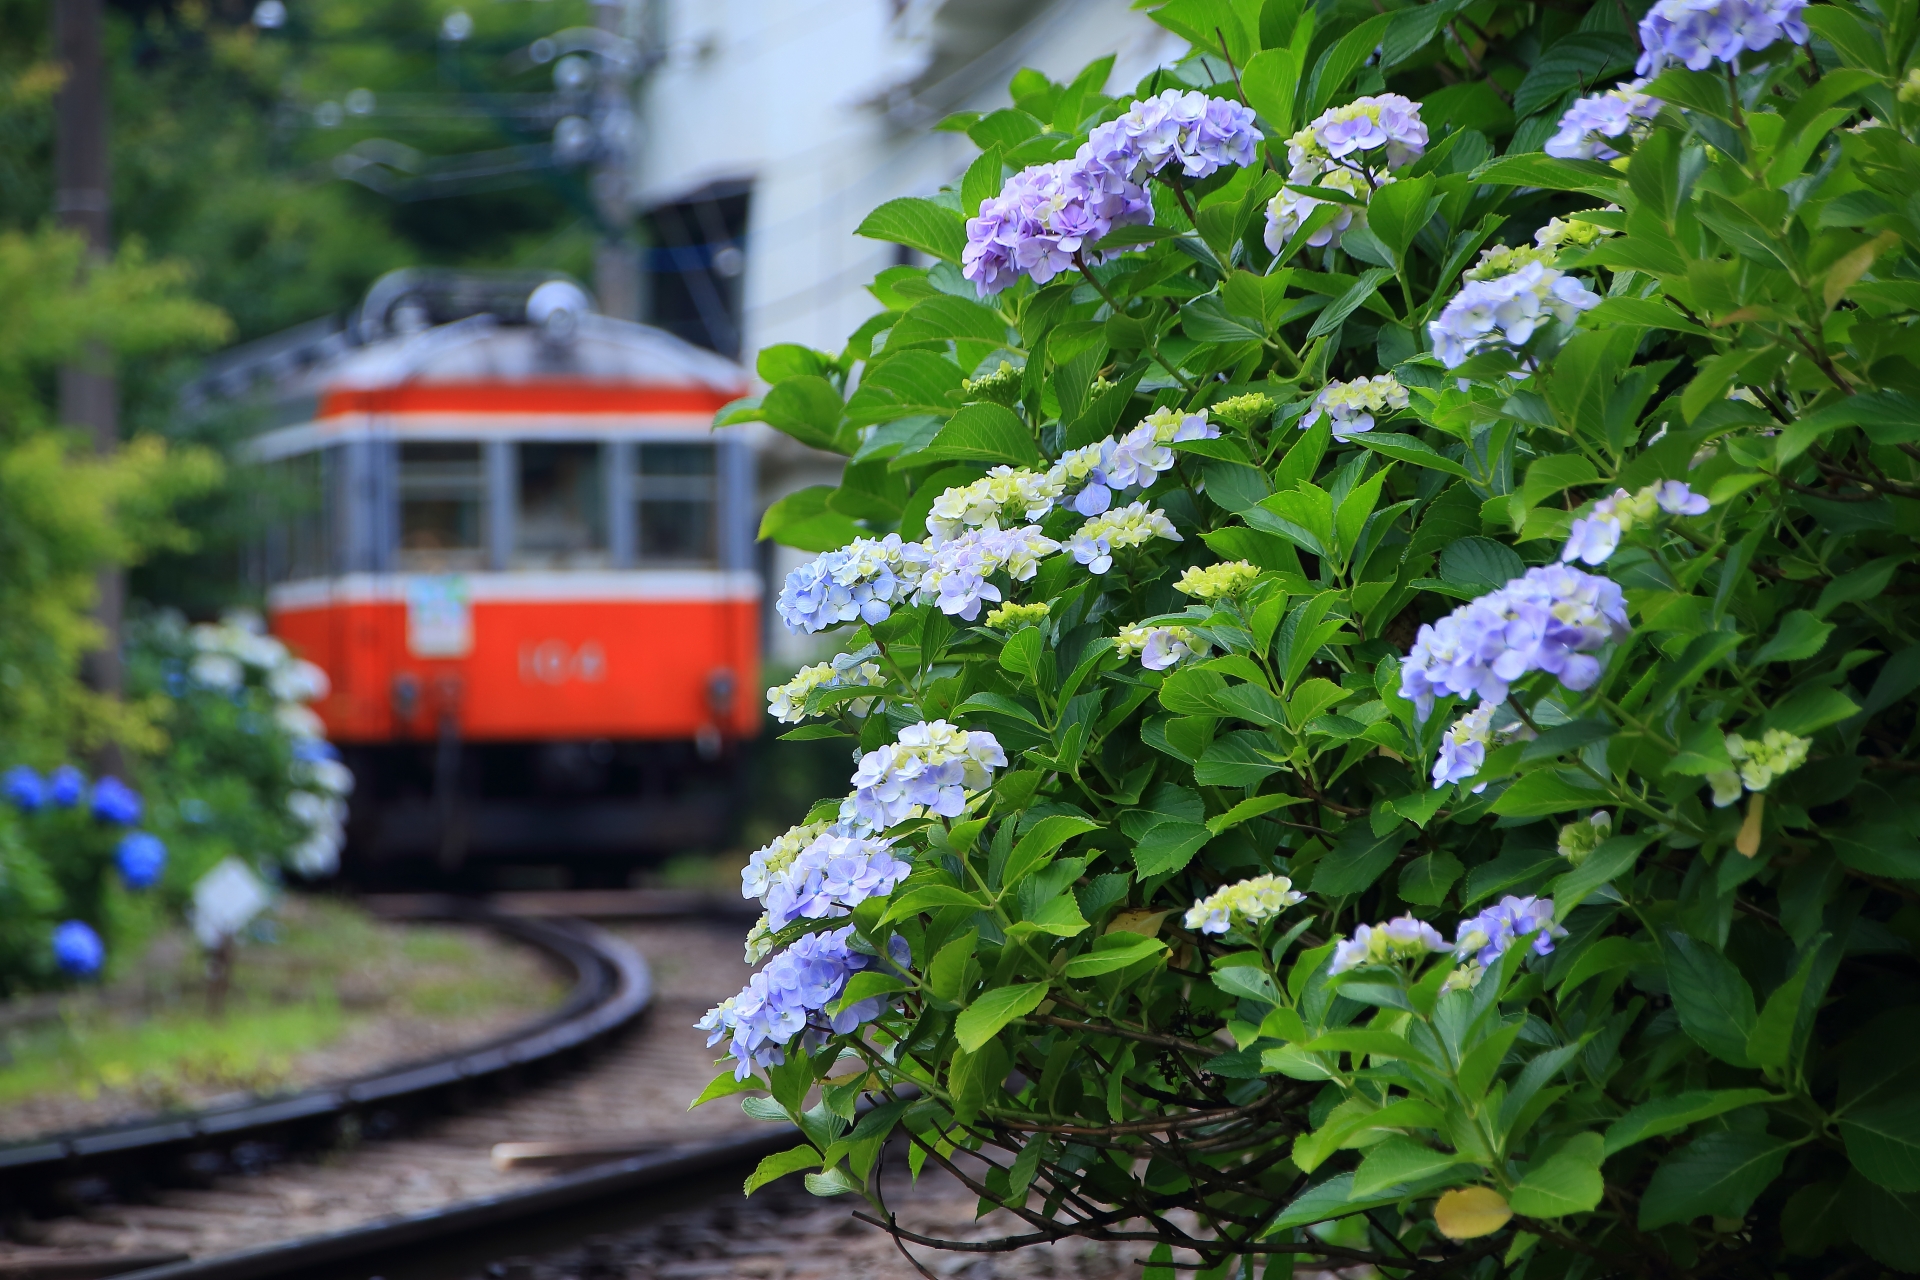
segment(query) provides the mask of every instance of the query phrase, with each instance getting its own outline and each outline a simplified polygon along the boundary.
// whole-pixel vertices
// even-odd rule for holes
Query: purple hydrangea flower
[[[863,756],[851,780],[855,790],[851,803],[854,817],[874,829],[883,830],[914,816],[917,809],[951,819],[965,811],[967,791],[981,792],[991,785],[994,770],[1007,766],[1005,752],[991,732],[963,730],[943,720],[906,726],[896,741]]]
[[[0,791],[4,792],[6,799],[22,812],[35,812],[47,802],[47,783],[30,766],[18,765],[8,770],[0,782]]]
[[[1803,17],[1806,0],[1658,0],[1640,23],[1639,34],[1643,52],[1635,71],[1642,76],[1651,75],[1670,62],[1678,62],[1693,70],[1705,70],[1714,62],[1732,63],[1742,52],[1763,50],[1784,37],[1796,44],[1806,44],[1811,36]]]
[[[77,977],[89,977],[97,974],[103,965],[105,954],[104,945],[95,930],[84,922],[75,918],[60,923],[53,931],[51,947],[55,963],[63,973]]]
[[[1448,944],[1433,926],[1409,914],[1380,924],[1358,926],[1352,936],[1339,942],[1335,949],[1330,972],[1339,974],[1355,968],[1388,964],[1399,961],[1414,960],[1449,950]]]
[[[812,840],[786,869],[771,877],[763,898],[769,930],[777,931],[799,919],[823,919],[845,915],[867,898],[891,893],[913,868],[893,854],[891,841],[829,830]]]
[[[1554,319],[1570,324],[1579,313],[1600,305],[1601,297],[1584,287],[1578,279],[1534,260],[1508,274],[1489,279],[1469,280],[1428,327],[1435,354],[1451,369],[1478,351],[1504,343],[1514,347],[1524,346],[1542,324]]]
[[[124,881],[131,889],[146,889],[156,883],[164,869],[167,859],[166,845],[156,836],[146,831],[134,831],[127,834],[118,844],[115,855],[117,866]]]
[[[1534,933],[1533,952],[1539,956],[1552,953],[1554,939],[1566,936],[1566,930],[1554,922],[1554,903],[1551,898],[1517,897],[1508,895],[1497,904],[1460,923],[1453,950],[1458,958],[1465,959],[1470,955],[1482,967],[1490,966],[1499,960],[1519,938]]]
[[[709,1046],[728,1040],[728,1052],[735,1060],[735,1079],[746,1079],[755,1066],[768,1067],[785,1063],[785,1049],[804,1032],[810,1041],[823,1041],[827,1031],[846,1035],[877,1016],[885,1009],[885,997],[871,997],[830,1016],[825,1011],[840,998],[851,975],[874,964],[876,958],[851,950],[851,925],[833,931],[807,935],[773,958],[749,982],[746,988],[705,1015],[695,1026],[710,1033]],[[898,935],[888,941],[889,959],[903,970],[911,957]]]
[[[48,796],[57,807],[70,808],[78,805],[86,790],[86,778],[78,769],[70,765],[62,765],[53,772],[48,782]]]
[[[1430,714],[1437,696],[1477,697],[1494,704],[1506,700],[1509,685],[1535,670],[1549,672],[1570,690],[1586,690],[1598,676],[1600,667],[1592,652],[1627,633],[1629,627],[1623,592],[1613,581],[1563,565],[1530,568],[1525,575],[1460,607],[1436,623],[1423,625],[1402,669],[1400,695],[1414,702],[1420,719]]]
[[[139,796],[118,779],[109,775],[101,778],[94,785],[90,805],[91,814],[96,820],[116,825],[129,826],[138,821],[143,811],[143,806]]]
[[[1499,703],[1483,702],[1478,707],[1459,718],[1442,738],[1432,773],[1434,789],[1471,778],[1484,766],[1488,745],[1493,739],[1492,717]],[[1475,789],[1476,793],[1484,789],[1485,783]]]
[[[1660,509],[1668,514],[1690,516],[1705,514],[1710,508],[1710,501],[1706,496],[1694,493],[1685,481],[1669,480],[1660,483],[1656,492],[1656,502]]]
[[[1639,79],[1576,101],[1562,116],[1557,133],[1543,145],[1549,156],[1607,161],[1618,158],[1622,153],[1606,141],[1627,135],[1642,136],[1664,104],[1641,90],[1647,81]]]
[[[1568,540],[1559,557],[1563,563],[1569,563],[1577,559],[1589,565],[1598,565],[1607,560],[1618,546],[1623,531],[1619,520],[1596,515],[1576,518],[1570,527]]]
[[[789,573],[774,607],[791,632],[817,632],[844,622],[859,620],[872,624],[886,620],[894,606],[905,601],[916,589],[932,554],[920,543],[904,543],[896,533],[880,539],[861,538],[841,549],[829,552]]]
[[[936,603],[943,613],[970,621],[977,619],[983,601],[1001,602],[1002,591],[988,579],[1003,571],[1015,582],[1030,580],[1038,570],[1039,560],[1060,550],[1060,544],[1042,534],[1039,525],[1003,530],[990,528],[974,529],[933,549],[918,581],[915,600]]]

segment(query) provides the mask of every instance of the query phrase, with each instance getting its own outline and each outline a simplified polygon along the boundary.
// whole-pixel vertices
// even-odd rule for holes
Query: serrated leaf
[[[1608,1156],[1645,1140],[1680,1131],[1694,1124],[1749,1106],[1788,1100],[1765,1089],[1745,1089],[1689,1091],[1669,1097],[1654,1099],[1636,1106],[1610,1125],[1604,1136],[1604,1154]]]
[[[761,1160],[753,1172],[744,1180],[743,1193],[748,1195],[783,1176],[806,1169],[817,1169],[821,1161],[820,1153],[812,1146],[804,1144],[785,1151],[768,1155]]]
[[[975,1053],[1012,1021],[1033,1011],[1046,999],[1047,987],[1043,984],[1020,984],[987,991],[960,1013],[955,1023],[955,1034],[961,1048],[969,1053]]]

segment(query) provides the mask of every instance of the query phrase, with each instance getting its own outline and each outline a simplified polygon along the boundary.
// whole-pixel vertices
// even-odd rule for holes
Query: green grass
[[[0,1107],[51,1095],[97,1096],[104,1091],[128,1095],[147,1109],[168,1109],[213,1092],[272,1093],[306,1083],[296,1078],[296,1058],[330,1045],[374,1018],[453,1020],[551,1006],[564,992],[557,978],[480,943],[470,931],[435,925],[398,926],[377,921],[349,904],[325,899],[292,899],[283,904],[275,918],[273,941],[241,947],[221,1015],[212,1012],[203,959],[179,933],[160,936],[138,963],[126,965],[107,987],[77,993],[63,1000],[60,1018],[12,1031],[0,1043]]]

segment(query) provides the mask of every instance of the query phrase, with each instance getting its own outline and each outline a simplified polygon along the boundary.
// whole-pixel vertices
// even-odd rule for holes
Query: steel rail
[[[571,968],[576,978],[566,999],[550,1015],[512,1032],[438,1058],[386,1068],[364,1076],[282,1097],[213,1107],[185,1115],[136,1121],[0,1147],[0,1209],[44,1203],[54,1184],[92,1176],[110,1181],[132,1175],[146,1178],[193,1155],[335,1126],[370,1109],[433,1103],[450,1092],[557,1059],[605,1037],[637,1019],[651,1003],[652,979],[644,960],[631,947],[580,921],[527,920],[449,898],[419,902],[415,916],[486,924],[547,952]]]

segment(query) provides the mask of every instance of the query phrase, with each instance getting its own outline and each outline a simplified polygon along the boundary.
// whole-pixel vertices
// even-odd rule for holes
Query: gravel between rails
[[[536,1185],[553,1175],[547,1168],[495,1170],[490,1149],[500,1141],[544,1141],[632,1134],[674,1144],[707,1140],[759,1127],[724,1099],[690,1114],[686,1106],[712,1076],[713,1053],[691,1024],[712,1004],[736,992],[750,972],[741,955],[742,925],[696,921],[659,921],[611,928],[643,954],[653,971],[656,998],[644,1022],[581,1069],[522,1094],[425,1125],[401,1138],[370,1141],[314,1159],[290,1161],[255,1173],[218,1174],[203,1188],[157,1190],[143,1204],[99,1203],[53,1221],[7,1223],[11,1243],[0,1243],[0,1274],[30,1272],[78,1256],[183,1254],[199,1258],[315,1235]]]

